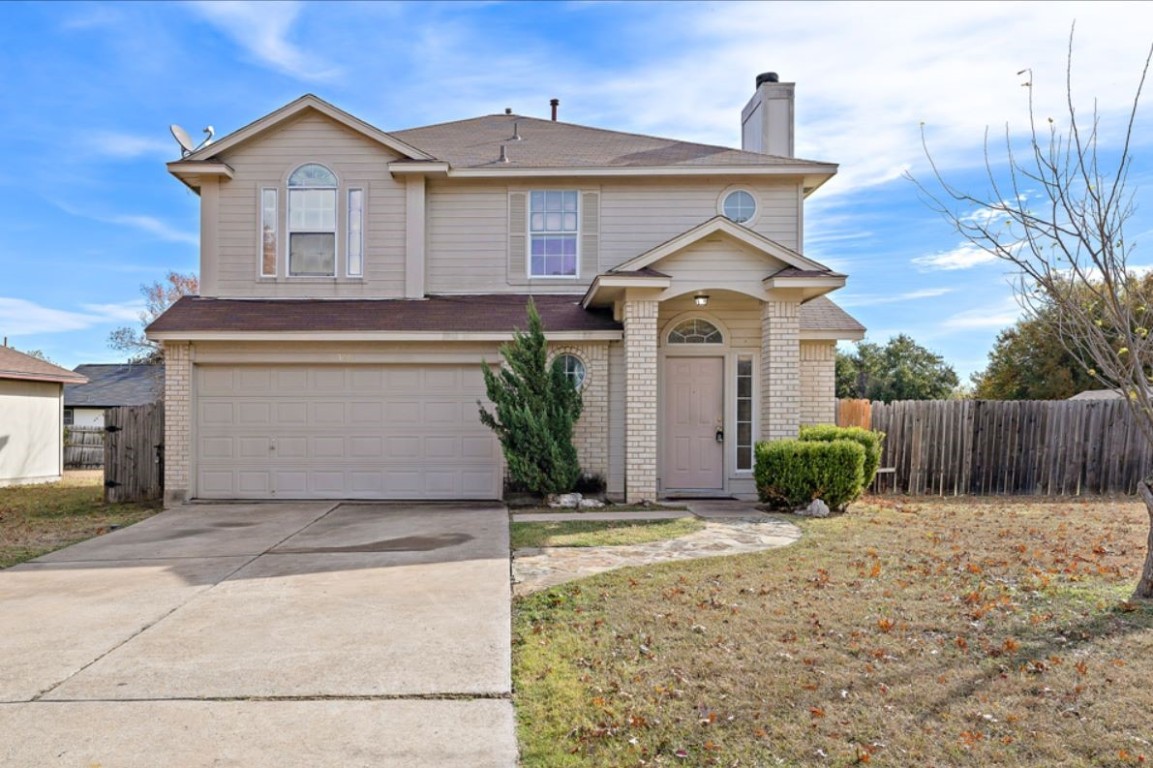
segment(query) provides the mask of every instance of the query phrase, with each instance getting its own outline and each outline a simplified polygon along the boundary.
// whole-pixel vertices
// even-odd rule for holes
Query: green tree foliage
[[[513,341],[500,348],[506,365],[496,372],[485,362],[482,367],[488,397],[495,407],[492,413],[479,403],[481,421],[498,435],[507,464],[510,479],[515,486],[537,494],[570,492],[579,480],[581,472],[572,436],[573,426],[583,410],[581,397],[557,360],[550,367],[542,323],[534,303],[530,301],[528,308],[528,331],[516,331]]]
[[[170,271],[163,280],[141,285],[140,289],[145,301],[145,310],[139,313],[140,327],[123,326],[112,331],[109,336],[108,343],[111,348],[127,353],[130,363],[162,363],[164,359],[163,345],[148,340],[143,330],[182,296],[198,294],[199,288],[198,277],[194,274],[184,274]]]
[[[1035,318],[1026,318],[999,333],[984,370],[973,375],[974,398],[996,400],[1032,400],[1065,399],[1085,390],[1099,388],[1099,384],[1075,356],[1069,353],[1059,338]]]
[[[1065,399],[1085,390],[1116,386],[1116,382],[1107,380],[1096,364],[1087,365],[1068,327],[1061,333],[1069,318],[1057,305],[1046,301],[1034,301],[1032,311],[1012,328],[1005,329],[998,335],[986,369],[974,375],[975,397],[983,399],[1019,400],[1036,399]],[[1083,285],[1068,284],[1060,289],[1092,312],[1090,319],[1115,355],[1127,342],[1127,331],[1111,326],[1114,321],[1098,297],[1106,289],[1098,280]],[[1125,286],[1117,293],[1132,305],[1128,311],[1137,325],[1153,319],[1148,309],[1153,305],[1153,274],[1129,274],[1120,280]]]
[[[901,334],[892,338],[883,346],[868,341],[859,343],[855,352],[845,353],[838,351],[836,361],[836,393],[838,398],[857,398],[879,401],[947,399],[960,382],[953,368],[945,363],[942,357],[917,344],[911,337]]]

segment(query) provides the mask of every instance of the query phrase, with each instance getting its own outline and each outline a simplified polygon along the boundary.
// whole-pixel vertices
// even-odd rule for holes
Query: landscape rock
[[[602,508],[606,505],[602,501],[595,499],[581,499],[579,503],[579,509],[597,509]]]
[[[818,518],[825,518],[830,515],[830,511],[827,505],[821,499],[815,499],[806,507],[795,510],[796,515]]]
[[[576,508],[581,505],[582,495],[578,493],[571,493],[569,494],[551,494],[548,498],[548,506],[551,508]]]

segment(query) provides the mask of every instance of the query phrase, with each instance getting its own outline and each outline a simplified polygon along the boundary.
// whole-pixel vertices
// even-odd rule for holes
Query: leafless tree
[[[164,359],[163,346],[148,340],[144,333],[144,329],[182,296],[197,294],[199,289],[198,279],[195,274],[184,274],[170,271],[163,280],[141,285],[141,292],[145,299],[145,310],[140,313],[140,328],[125,326],[116,329],[109,334],[109,347],[128,353],[130,362],[139,363],[161,363]]]
[[[1073,99],[1073,34],[1071,30],[1067,56],[1064,115],[1038,121],[1031,70],[1018,73],[1028,76],[1029,131],[1018,138],[1006,127],[1003,157],[995,157],[986,131],[984,159],[988,186],[982,194],[965,191],[947,181],[933,158],[921,132],[935,185],[933,191],[913,178],[930,203],[966,241],[1010,265],[1016,276],[1015,293],[1026,315],[1047,321],[1068,352],[1102,385],[1122,393],[1145,439],[1153,442],[1153,307],[1143,298],[1149,295],[1147,279],[1135,274],[1129,261],[1134,249],[1123,230],[1135,213],[1134,190],[1128,183],[1132,165],[1131,146],[1137,127],[1138,109],[1153,53],[1151,46],[1130,104],[1119,147],[1102,143],[1102,120],[1096,104],[1086,117],[1078,112]],[[1139,488],[1150,515],[1150,529],[1146,559],[1133,598],[1153,601],[1153,478],[1146,477]]]

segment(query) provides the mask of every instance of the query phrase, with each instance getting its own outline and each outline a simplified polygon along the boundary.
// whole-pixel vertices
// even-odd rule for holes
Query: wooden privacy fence
[[[104,471],[105,501],[112,503],[160,499],[163,494],[163,462],[164,406],[160,403],[151,405],[111,408],[105,411]]]
[[[858,427],[869,429],[871,422],[871,401],[864,399],[839,399],[837,403],[837,425],[844,427]]]
[[[873,491],[942,495],[1042,494],[1057,495],[1136,493],[1138,481],[1153,468],[1153,453],[1122,400],[1072,401],[957,401],[874,402],[871,407],[871,429],[886,432],[881,467],[894,470],[877,476]]]
[[[103,466],[104,456],[104,429],[99,427],[67,427],[65,431],[64,452],[64,468],[69,469],[95,469]]]

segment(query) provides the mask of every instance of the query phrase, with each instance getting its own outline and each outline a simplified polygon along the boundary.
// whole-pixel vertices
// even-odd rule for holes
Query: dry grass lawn
[[[66,546],[136,522],[160,511],[160,503],[104,505],[100,473],[67,474],[61,483],[0,488],[0,568],[5,568]]]
[[[1148,521],[1143,505],[1129,501],[976,499],[919,501],[877,499],[857,504],[847,516],[801,522],[807,535],[795,546],[763,553],[634,569],[605,574],[517,600],[514,623],[514,687],[524,766],[566,766],[1119,766],[1153,764],[1153,607],[1127,603],[1141,564]]]
[[[705,527],[703,522],[693,517],[675,519],[625,521],[569,520],[525,522],[513,522],[510,526],[511,549],[549,547],[586,547],[632,545],[676,538],[701,530]]]

